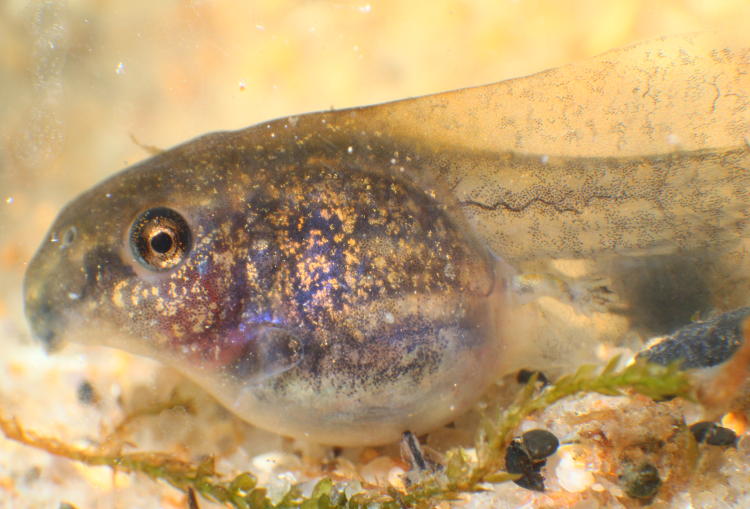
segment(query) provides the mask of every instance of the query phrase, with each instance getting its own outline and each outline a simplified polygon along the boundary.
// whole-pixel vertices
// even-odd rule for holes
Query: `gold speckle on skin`
[[[137,292],[134,290],[131,295],[131,303],[132,307],[138,307],[139,303],[139,300]]]
[[[122,309],[126,306],[123,300],[123,293],[126,289],[128,282],[123,280],[117,283],[114,287],[112,291],[112,301],[115,307]]]

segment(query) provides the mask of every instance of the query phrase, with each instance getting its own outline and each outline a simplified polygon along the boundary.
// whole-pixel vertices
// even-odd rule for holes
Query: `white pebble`
[[[567,447],[563,446],[559,450],[560,459],[555,471],[560,486],[566,491],[575,493],[583,491],[589,488],[594,482],[594,478],[591,472],[587,471],[585,465],[578,462],[574,459],[574,452],[572,447]]]

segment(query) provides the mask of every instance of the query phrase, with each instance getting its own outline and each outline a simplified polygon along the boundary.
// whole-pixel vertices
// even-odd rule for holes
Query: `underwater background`
[[[299,113],[375,103],[504,80],[558,66],[640,40],[672,34],[706,30],[741,30],[750,18],[750,3],[743,0],[616,0],[376,1],[270,1],[35,1],[5,0],[0,3],[0,404],[1,415],[15,417],[32,429],[52,433],[72,429],[67,438],[85,445],[117,410],[81,405],[81,388],[92,382],[105,402],[143,392],[145,400],[153,397],[163,375],[154,363],[109,350],[71,346],[51,358],[31,339],[22,312],[21,284],[25,267],[60,208],[84,189],[123,168],[149,156],[145,147],[167,148],[205,132],[240,128],[268,119]],[[144,479],[118,477],[114,491],[111,471],[83,467],[0,438],[0,507],[56,507],[64,501],[84,507],[184,507],[182,495]],[[226,429],[210,432],[193,429],[171,438],[201,441],[206,449],[235,432],[235,424],[225,423]],[[282,444],[278,437],[260,432],[243,451],[249,457]],[[160,444],[173,430],[165,426],[139,435],[139,445]],[[188,417],[176,414],[171,425]]]

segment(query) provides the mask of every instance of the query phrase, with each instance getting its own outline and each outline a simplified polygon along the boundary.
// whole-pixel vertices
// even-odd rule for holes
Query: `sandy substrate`
[[[0,413],[17,418],[25,427],[83,446],[102,442],[128,414],[167,397],[176,388],[196,401],[197,415],[178,410],[136,420],[128,429],[125,450],[166,450],[192,460],[215,453],[221,471],[251,470],[277,494],[291,483],[316,478],[333,459],[332,449],[290,441],[240,422],[189,383],[155,363],[110,350],[72,346],[51,357],[31,338],[22,315],[21,283],[26,264],[61,206],[97,181],[149,155],[132,138],[145,145],[168,147],[204,132],[238,128],[282,115],[372,103],[497,81],[553,67],[638,40],[667,34],[709,29],[735,29],[750,19],[750,8],[745,1],[701,2],[600,1],[384,2],[364,1],[48,2],[9,1],[0,4],[0,302]],[[694,477],[678,471],[684,463],[670,440],[669,430],[684,417],[691,423],[701,412],[677,402],[660,407],[641,399],[584,398],[560,404],[523,425],[525,430],[539,425],[550,429],[564,442],[588,432],[586,440],[568,444],[544,469],[550,492],[538,495],[508,483],[465,503],[467,507],[601,507],[638,506],[618,495],[605,450],[596,440],[595,418],[610,437],[623,429],[622,444],[644,433],[672,452],[663,468],[672,476],[663,500],[658,498],[652,507],[750,507],[750,443],[742,437],[736,449],[705,449]],[[114,474],[107,468],[89,468],[0,438],[0,508],[56,507],[65,502],[81,508],[187,507],[182,493],[137,475]],[[404,466],[396,446],[379,449],[346,449],[334,464],[340,474],[359,478],[361,482],[399,483]],[[455,444],[470,445],[470,417],[453,429],[440,430],[427,442],[438,449]],[[502,389],[508,399],[516,388],[510,381]]]

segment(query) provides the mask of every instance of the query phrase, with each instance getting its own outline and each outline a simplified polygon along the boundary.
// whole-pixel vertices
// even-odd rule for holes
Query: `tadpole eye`
[[[189,226],[183,217],[174,210],[163,207],[156,207],[148,210],[139,215],[133,223],[130,230],[130,245],[134,256],[146,268],[156,271],[164,271],[174,268],[184,260],[191,248],[191,235]]]

